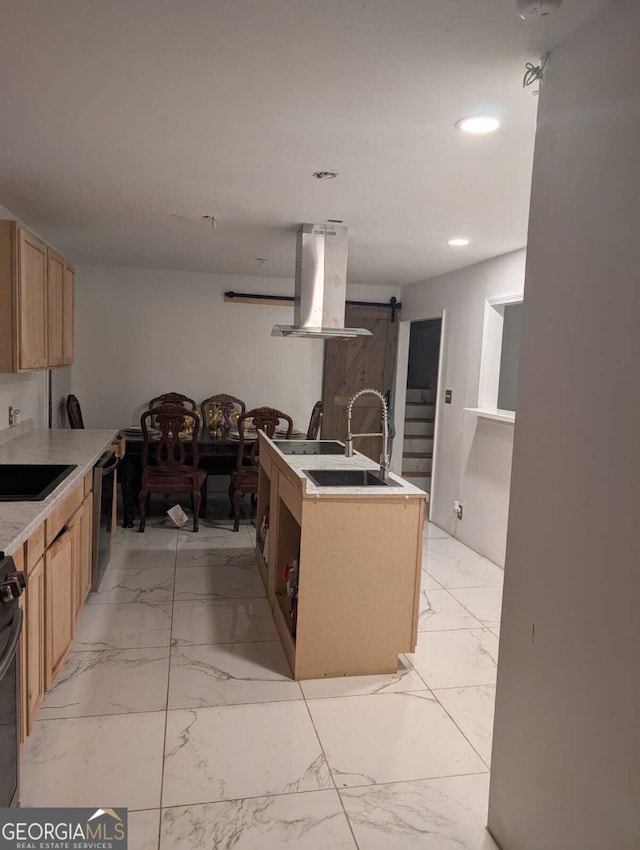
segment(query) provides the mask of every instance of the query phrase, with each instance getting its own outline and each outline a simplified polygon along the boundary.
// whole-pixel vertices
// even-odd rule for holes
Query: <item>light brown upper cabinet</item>
[[[65,259],[54,251],[49,248],[48,253],[48,366],[70,365],[73,361],[74,295],[74,269]]]
[[[74,269],[66,260],[16,222],[0,220],[0,372],[17,372],[71,364],[73,360],[74,292]]]

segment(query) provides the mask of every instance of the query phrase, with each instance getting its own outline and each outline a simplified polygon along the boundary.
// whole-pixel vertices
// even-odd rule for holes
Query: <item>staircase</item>
[[[431,475],[433,456],[433,442],[435,415],[435,404],[426,402],[431,391],[424,389],[407,389],[406,399],[402,473],[402,477],[429,493],[431,489]]]

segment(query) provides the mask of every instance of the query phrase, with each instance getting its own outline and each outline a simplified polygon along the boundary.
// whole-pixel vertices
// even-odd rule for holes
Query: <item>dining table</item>
[[[142,468],[143,439],[141,427],[128,427],[118,432],[123,445],[122,455],[118,469],[118,474],[121,487],[123,510],[122,527],[132,529],[138,509],[138,496],[141,484]],[[213,432],[207,429],[201,429],[198,435],[197,442],[200,466],[207,469],[208,473],[214,475],[230,475],[237,464],[239,437],[237,430],[232,429]],[[257,436],[255,429],[249,429],[244,436],[245,454],[249,452]],[[183,437],[188,462],[190,462],[190,446],[193,440],[189,437]],[[204,516],[206,509],[206,494],[201,503],[200,517]],[[292,440],[304,437],[302,433],[296,430],[292,435]],[[152,433],[150,437],[150,454],[156,436]],[[276,436],[285,436],[277,430]]]

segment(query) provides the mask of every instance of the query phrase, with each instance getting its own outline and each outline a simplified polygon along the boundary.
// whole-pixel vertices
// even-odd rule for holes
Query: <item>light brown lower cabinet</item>
[[[92,556],[92,532],[93,510],[93,493],[88,494],[72,521],[72,526],[77,532],[77,548],[75,561],[76,595],[76,615],[78,614],[91,588]]]
[[[31,733],[38,709],[47,690],[51,687],[67,654],[73,646],[77,616],[90,590],[92,557],[93,494],[91,490],[91,473],[85,481],[80,483],[13,556],[17,569],[24,569],[26,564],[27,586],[20,599],[24,620],[20,652],[20,692],[21,742]],[[49,545],[45,549],[45,538]]]
[[[45,685],[48,690],[73,643],[75,629],[76,607],[75,554],[79,547],[79,526],[70,525],[52,544],[45,553],[45,567],[46,630],[45,649]]]
[[[21,598],[25,600],[25,613],[23,647],[25,658],[23,673],[24,686],[26,690],[26,699],[24,729],[25,737],[31,734],[35,715],[42,701],[45,690],[45,601],[44,574],[44,558],[41,558],[28,577],[28,586]]]

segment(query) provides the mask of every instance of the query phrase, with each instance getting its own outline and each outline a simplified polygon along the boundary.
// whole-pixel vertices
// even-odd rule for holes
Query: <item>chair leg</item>
[[[206,517],[207,503],[207,488],[208,478],[205,478],[205,480],[200,492],[201,492],[201,506],[199,516],[204,519]]]
[[[140,519],[139,532],[143,533],[145,529],[146,517],[148,498],[148,494],[142,489],[139,494],[139,507]]]
[[[229,518],[234,518],[234,498],[235,488],[233,482],[231,482],[228,489],[230,506]]]
[[[198,533],[198,520],[200,508],[201,498],[201,494],[200,490],[195,490],[192,495],[193,507],[193,531]]]
[[[234,524],[233,531],[238,533],[239,529],[240,512],[241,502],[244,495],[242,491],[235,489],[233,496],[233,506]]]

